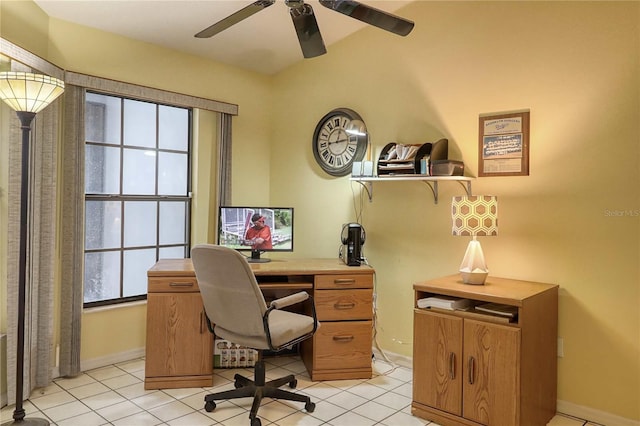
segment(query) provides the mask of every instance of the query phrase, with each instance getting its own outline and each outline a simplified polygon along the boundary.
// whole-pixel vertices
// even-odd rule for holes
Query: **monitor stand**
[[[246,258],[250,264],[251,263],[267,263],[271,261],[271,259],[267,258],[260,258],[261,252],[260,250],[251,250],[251,256]]]

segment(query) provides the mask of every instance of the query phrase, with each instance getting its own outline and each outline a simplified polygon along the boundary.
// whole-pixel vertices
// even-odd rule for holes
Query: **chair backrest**
[[[249,264],[243,255],[233,249],[209,244],[203,244],[192,247],[191,256],[207,316],[215,325],[245,336],[265,336],[263,317],[267,309],[265,300]]]

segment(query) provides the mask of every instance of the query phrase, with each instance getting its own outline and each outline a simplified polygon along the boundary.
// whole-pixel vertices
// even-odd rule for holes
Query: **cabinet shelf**
[[[405,175],[387,175],[375,177],[354,177],[350,178],[351,181],[356,182],[363,186],[367,192],[370,203],[373,197],[373,182],[380,182],[416,181],[425,183],[431,190],[433,195],[435,204],[438,204],[438,183],[442,181],[448,182],[449,181],[458,182],[465,190],[467,195],[472,195],[471,186],[472,177],[458,176],[431,176],[411,174]]]

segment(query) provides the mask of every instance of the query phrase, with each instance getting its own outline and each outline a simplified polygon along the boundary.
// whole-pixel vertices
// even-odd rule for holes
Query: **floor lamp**
[[[64,83],[58,79],[44,75],[22,72],[0,72],[0,98],[16,112],[21,123],[22,135],[22,145],[20,218],[19,274],[18,301],[17,342],[16,377],[16,407],[13,414],[13,422],[5,424],[26,425],[50,425],[47,420],[36,418],[25,418],[25,412],[23,406],[24,347],[25,339],[25,309],[26,287],[27,233],[29,178],[29,148],[31,125],[33,119],[38,112],[46,107],[64,91]]]

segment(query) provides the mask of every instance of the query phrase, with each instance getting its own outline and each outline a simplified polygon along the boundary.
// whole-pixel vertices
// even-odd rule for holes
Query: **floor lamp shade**
[[[47,106],[64,92],[64,83],[57,79],[46,75],[21,72],[0,72],[0,98],[16,111],[21,124],[22,136],[22,145],[20,219],[20,237],[18,279],[18,311],[16,349],[16,405],[13,415],[13,422],[3,424],[3,426],[9,424],[25,426],[30,425],[49,425],[47,420],[36,418],[25,418],[25,411],[23,407],[24,348],[25,336],[25,319],[27,252],[27,232],[29,173],[29,155],[31,123],[36,114]]]
[[[64,91],[64,82],[55,78],[46,75],[23,72],[2,72],[0,75],[0,98],[11,107],[14,111],[21,112],[28,112],[37,113],[46,107]]]
[[[488,270],[480,243],[475,237],[480,236],[496,236],[498,229],[498,205],[496,196],[479,195],[475,196],[453,196],[452,205],[452,235],[457,236],[473,236],[468,246],[460,268],[460,272],[464,283],[471,284],[484,284],[488,274]]]

